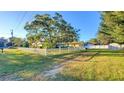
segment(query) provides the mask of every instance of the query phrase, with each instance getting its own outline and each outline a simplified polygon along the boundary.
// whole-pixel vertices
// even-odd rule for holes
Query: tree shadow
[[[44,71],[51,69],[52,67],[56,65],[64,62],[68,62],[75,59],[76,58],[80,56],[84,57],[88,57],[88,59],[84,60],[83,60],[83,62],[87,62],[91,60],[95,57],[100,56],[124,56],[124,54],[122,50],[120,55],[119,53],[121,52],[118,52],[114,51],[109,52],[106,50],[102,51],[102,52],[99,50],[90,50],[86,51],[82,50],[84,51],[79,51],[75,52],[67,53],[56,55],[51,55],[45,56],[38,54],[26,54],[22,53],[18,54],[11,53],[13,54],[4,54],[4,55],[2,54],[3,59],[7,59],[6,60],[2,60],[5,62],[1,62],[3,61],[1,60],[0,64],[2,68],[1,69],[0,73],[0,77],[4,77],[3,78],[7,76],[7,75],[11,75],[12,74],[17,73],[20,78],[24,78],[21,80],[32,80],[32,76],[33,77],[39,74],[40,74]],[[28,71],[31,74],[29,75],[28,76]],[[76,60],[78,61],[82,61],[82,60]],[[12,61],[16,61],[15,63]],[[21,74],[21,75],[18,74],[22,73]]]
[[[86,62],[91,60],[96,56],[100,54],[100,52],[98,52],[93,55],[88,59],[87,59],[83,61],[87,61]]]

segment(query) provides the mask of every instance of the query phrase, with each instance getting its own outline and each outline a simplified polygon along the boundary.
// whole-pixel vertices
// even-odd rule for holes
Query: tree
[[[111,11],[109,12],[102,12],[101,15],[101,20],[102,20],[100,25],[99,30],[98,36],[101,37],[100,35],[104,36],[104,38],[100,40],[104,41],[103,40],[107,40],[107,44],[109,41],[109,43],[113,42],[117,43],[122,44],[124,43],[124,12],[120,11],[115,12]]]
[[[62,15],[58,14],[60,13],[55,13],[55,15],[54,16],[50,16],[49,14],[40,15],[36,15],[34,20],[30,22],[27,22],[24,28],[28,32],[27,37],[27,38],[29,42],[30,46],[32,46],[32,43],[36,45],[35,47],[38,47],[37,43],[40,41],[42,42],[43,46],[48,48],[55,47],[57,43],[65,43],[75,41],[79,40],[77,39],[79,38],[77,32],[80,30],[77,30],[68,23],[63,19]],[[44,39],[44,42],[41,41],[41,39]]]
[[[71,26],[72,25],[68,23],[63,19],[62,15],[58,14],[60,13],[55,13],[55,16],[53,18],[55,21],[56,30],[57,34],[57,38],[58,42],[57,40],[58,44],[60,42],[66,43],[76,41],[78,41],[79,37],[78,33],[80,30],[79,29],[75,29],[75,28]]]
[[[29,44],[27,40],[25,38],[22,43],[22,47],[29,47]]]
[[[16,47],[21,47],[23,42],[23,39],[22,38],[14,37],[13,38],[9,38],[11,43],[13,43],[13,46]]]
[[[95,38],[93,38],[89,40],[88,43],[95,45],[99,44],[98,40]]]
[[[99,42],[99,44],[104,45],[110,44],[112,41],[111,37],[107,35],[102,33],[98,33],[97,39]]]
[[[81,46],[84,46],[85,44],[85,42],[84,41],[80,41]]]

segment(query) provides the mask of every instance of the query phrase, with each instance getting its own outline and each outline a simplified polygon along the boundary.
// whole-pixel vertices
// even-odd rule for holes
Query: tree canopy
[[[98,40],[95,38],[93,38],[89,40],[88,43],[95,45],[99,44]]]
[[[122,44],[124,43],[124,12],[120,11],[109,11],[105,12],[102,12],[101,15],[101,23],[99,29],[98,35],[98,39],[100,40],[102,44],[105,44],[113,42],[117,43]]]
[[[29,44],[27,40],[22,38],[16,37],[11,38],[13,37],[9,38],[9,40],[10,42],[6,45],[10,46],[17,47],[29,47]]]
[[[70,24],[66,21],[64,19],[62,15],[58,13],[54,13],[56,14],[54,16],[48,15],[50,14],[36,15],[34,20],[30,22],[27,22],[24,28],[28,33],[27,34],[27,38],[29,42],[29,43],[31,47],[32,43],[35,43],[37,48],[37,42],[42,42],[43,46],[46,47],[50,48],[55,46],[56,44],[61,43],[65,43],[67,44],[69,42],[78,41],[79,38],[78,33],[79,29],[76,29]]]

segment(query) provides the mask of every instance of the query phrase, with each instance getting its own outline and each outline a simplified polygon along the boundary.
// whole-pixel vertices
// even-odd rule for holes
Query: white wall
[[[124,44],[120,45],[116,43],[112,43],[108,45],[95,45],[89,44],[86,46],[85,47],[85,48],[94,49],[108,49],[115,50],[124,49]]]
[[[93,49],[108,49],[109,47],[109,45],[90,45],[92,44],[88,45],[87,44],[86,48]]]

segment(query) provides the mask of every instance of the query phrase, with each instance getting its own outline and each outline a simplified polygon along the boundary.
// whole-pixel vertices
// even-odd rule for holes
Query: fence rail
[[[36,54],[46,55],[44,56],[49,55],[53,55],[65,53],[69,53],[75,51],[85,50],[83,49],[85,48],[58,48],[46,49],[32,48],[23,48],[19,47],[18,49],[29,52],[38,53]]]

